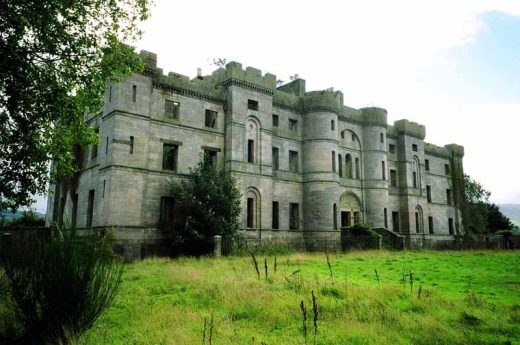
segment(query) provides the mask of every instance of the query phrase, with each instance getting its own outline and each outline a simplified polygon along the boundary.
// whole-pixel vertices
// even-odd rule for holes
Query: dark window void
[[[279,149],[276,147],[272,147],[272,169],[274,170],[278,170],[279,168]]]
[[[428,217],[429,232],[430,234],[434,234],[434,228],[433,217],[431,216]]]
[[[339,177],[343,177],[343,166],[342,155],[340,154],[338,154],[338,165]]]
[[[393,144],[389,144],[389,152],[393,154],[395,153],[395,145]]]
[[[417,212],[415,212],[415,221],[416,233],[420,233],[420,226],[419,213]]]
[[[430,167],[429,163],[430,163],[428,159],[425,159],[425,171],[430,171]]]
[[[335,172],[336,172],[336,152],[334,151],[333,150],[331,154],[332,166],[332,171]]]
[[[103,180],[103,187],[102,194],[102,198],[105,198],[106,184],[106,180]]]
[[[295,230],[299,229],[299,204],[297,203],[290,203],[290,212],[289,227],[291,230]]]
[[[212,128],[216,128],[217,112],[215,111],[210,110],[206,109],[205,112],[205,127]]]
[[[341,134],[340,134],[342,139],[344,139],[344,133],[342,130]]]
[[[204,149],[204,156],[205,162],[209,164],[214,167],[218,166],[217,165],[217,151],[215,150]]]
[[[92,227],[93,221],[94,206],[95,190],[89,190],[88,200],[87,209],[87,214],[86,227],[88,228]]]
[[[448,205],[452,205],[452,196],[451,189],[446,189],[446,195],[447,203]]]
[[[289,168],[290,172],[297,173],[298,171],[298,152],[294,151],[289,151]]]
[[[273,114],[272,117],[272,126],[274,127],[278,127],[279,125],[279,115]]]
[[[72,214],[71,225],[74,230],[77,226],[77,221],[78,203],[78,195],[77,193],[72,196]]]
[[[417,144],[412,144],[412,149],[415,153],[416,152],[418,151],[418,147]]]
[[[427,190],[427,202],[431,203],[432,202],[431,191],[431,186],[428,185],[426,186]]]
[[[382,133],[380,133],[380,142],[383,143],[384,143],[384,134]]]
[[[395,232],[399,232],[400,230],[399,223],[400,225],[399,218],[399,213],[397,212],[392,212],[392,219],[393,231]]]
[[[175,119],[179,119],[179,112],[180,104],[181,103],[168,100],[165,100],[165,116],[166,118]]]
[[[178,151],[178,145],[170,144],[163,144],[163,157],[162,168],[165,170],[170,170],[177,171],[178,165],[177,167]]]
[[[277,201],[273,201],[272,206],[272,229],[279,229],[279,202]]]
[[[345,175],[346,177],[351,179],[353,178],[352,159],[350,154],[346,154],[345,159]]]
[[[384,208],[384,227],[388,229],[388,215],[387,208]]]
[[[132,94],[132,102],[136,102],[137,88],[137,86],[135,85],[133,85]]]
[[[132,154],[134,153],[134,145],[135,141],[134,136],[130,136],[130,142],[129,153]]]
[[[175,218],[175,199],[172,197],[161,197],[160,214],[160,223],[163,225],[169,225],[174,224]]]
[[[337,206],[334,202],[333,207],[333,224],[335,230],[336,228],[336,231],[338,227],[337,216]]]
[[[455,234],[454,233],[453,218],[449,218],[448,221],[448,226],[449,234],[451,235]]]
[[[106,139],[105,152],[105,154],[108,154],[109,141],[109,137],[107,135]]]
[[[248,102],[248,109],[251,110],[258,111],[258,101],[253,100],[249,99]]]
[[[92,145],[91,158],[92,159],[96,158],[98,154],[98,148],[97,141],[96,143]],[[99,129],[97,126],[94,131],[96,136],[96,140],[98,140],[99,136]]]
[[[417,188],[417,173],[415,171],[412,173],[413,177],[412,175],[413,179],[413,188]]]
[[[352,133],[351,137],[351,141],[354,142],[356,141],[356,137],[354,133]]]
[[[334,131],[335,129],[335,121],[333,120],[331,120],[331,130]]]
[[[254,226],[254,198],[247,198],[247,214],[246,227],[249,228],[253,228]]]
[[[351,225],[351,212],[347,211],[341,211],[341,226],[344,227],[350,227]]]
[[[450,166],[449,164],[445,164],[445,175],[449,175],[450,173]]]
[[[297,130],[298,126],[298,121],[294,119],[289,119],[289,129],[295,131]]]
[[[359,158],[356,157],[355,160],[355,177],[356,179],[360,179],[360,162]]]
[[[254,151],[254,140],[249,139],[248,142],[248,149],[247,153],[248,161],[249,163],[253,163],[255,162]]]
[[[397,187],[397,171],[393,169],[391,169],[390,172],[390,186],[393,187]]]
[[[386,180],[386,170],[385,161],[382,161],[382,179],[385,180]]]

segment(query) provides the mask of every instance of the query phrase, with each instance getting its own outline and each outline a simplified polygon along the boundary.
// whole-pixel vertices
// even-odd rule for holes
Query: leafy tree
[[[164,224],[165,229],[167,229],[172,237],[175,247],[182,248],[188,254],[198,254],[205,249],[208,250],[213,236],[220,235],[225,239],[233,241],[237,239],[239,224],[241,194],[233,177],[222,168],[217,167],[210,158],[203,156],[195,168],[190,168],[189,178],[172,180],[169,186],[169,190],[175,199],[175,220],[173,224]]]
[[[11,221],[4,220],[0,220],[0,229],[4,228],[2,227],[17,228],[31,227],[44,226],[46,221],[32,209],[22,212],[21,217],[11,219]]]
[[[8,0],[0,3],[0,209],[13,208],[31,203],[31,195],[44,193],[49,179],[48,173],[50,159],[54,161],[53,178],[69,177],[75,171],[73,147],[90,145],[98,140],[96,134],[84,122],[86,112],[96,113],[103,104],[103,96],[107,83],[118,81],[141,67],[140,60],[131,48],[120,43],[134,40],[141,34],[136,24],[148,16],[148,0],[81,0],[75,1],[53,0]]]
[[[469,231],[473,233],[482,233],[495,232],[499,230],[505,230],[512,229],[513,225],[509,219],[501,213],[497,205],[489,202],[489,198],[492,193],[487,190],[479,183],[466,174],[464,178],[465,197],[467,204],[467,208],[468,216],[466,221],[466,225]]]

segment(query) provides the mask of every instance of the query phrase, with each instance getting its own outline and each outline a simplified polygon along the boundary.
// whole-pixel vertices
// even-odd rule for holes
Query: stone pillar
[[[221,257],[222,251],[222,236],[218,235],[216,235],[213,237],[214,249],[214,257],[219,258],[217,257]]]

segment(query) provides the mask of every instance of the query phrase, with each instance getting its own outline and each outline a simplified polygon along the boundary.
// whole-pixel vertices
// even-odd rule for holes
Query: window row
[[[415,233],[424,233],[422,210],[420,207],[417,207],[414,214],[415,218]],[[392,230],[397,233],[401,232],[400,231],[400,227],[399,212],[393,211],[392,214]],[[434,221],[433,216],[428,216],[428,230],[429,234],[434,234]],[[454,222],[453,218],[448,218],[448,232],[451,236],[455,233]],[[385,228],[388,228],[388,215],[387,208],[384,208],[384,224]]]
[[[255,193],[248,191],[247,195],[246,212],[246,228],[251,229],[260,228],[260,208],[259,210],[260,204],[259,196]],[[299,203],[289,203],[289,230],[299,230]],[[272,219],[271,226],[274,231],[280,228],[280,203],[277,201],[272,201]]]
[[[289,160],[289,171],[294,173],[298,173],[299,171],[299,155],[297,151],[288,150]],[[272,147],[272,167],[273,171],[275,170],[279,170],[280,155],[279,148],[277,147]]]
[[[164,170],[170,170],[176,172],[178,171],[178,157],[179,147],[183,143],[163,143],[162,168]],[[217,154],[220,150],[217,148],[203,147],[203,156],[205,161],[210,162],[213,166],[217,166]]]

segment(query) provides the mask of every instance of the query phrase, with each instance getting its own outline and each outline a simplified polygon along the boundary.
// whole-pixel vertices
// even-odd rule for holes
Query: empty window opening
[[[165,116],[166,118],[175,119],[179,119],[179,114],[180,104],[181,103],[168,100],[165,100]]]
[[[272,169],[274,170],[278,170],[279,168],[279,148],[275,147],[272,147]]]
[[[112,100],[112,90],[113,92],[112,87],[112,85],[110,85],[109,88],[108,102],[110,103]]]
[[[277,201],[273,201],[272,206],[272,229],[279,229],[279,202]]]
[[[248,142],[248,162],[250,163],[254,163],[255,159],[254,154],[254,140],[249,139]]]
[[[431,191],[431,186],[427,185],[426,187],[427,191],[427,202],[430,203],[432,202]]]
[[[172,144],[163,144],[163,156],[162,169],[166,170],[170,170],[177,171],[178,165],[177,167],[178,153],[178,145]]]
[[[380,133],[380,142],[383,143],[384,143],[384,134],[382,133]]]
[[[102,198],[105,198],[106,182],[106,180],[103,180],[103,185]]]
[[[169,225],[174,224],[175,218],[175,199],[172,197],[161,197],[160,212],[160,223],[163,225]]]
[[[289,119],[289,129],[295,131],[297,130],[298,126],[298,121],[294,119]]]
[[[136,100],[137,86],[135,85],[133,85],[132,96],[132,102],[136,102]]]
[[[258,111],[258,101],[249,99],[248,102],[248,109],[251,110]]]
[[[335,230],[337,230],[337,206],[334,202],[333,207],[333,225]]]
[[[387,208],[384,208],[384,226],[387,230],[388,228],[388,215]]]
[[[356,141],[356,137],[354,133],[352,133],[351,136],[351,141],[354,142]]]
[[[434,217],[430,216],[428,217],[429,233],[430,234],[434,234],[434,227],[433,218]]]
[[[78,195],[76,192],[72,197],[72,206],[71,225],[73,229],[77,227],[77,221],[78,203]]]
[[[272,117],[272,123],[273,127],[278,127],[279,125],[279,115],[273,114]]]
[[[206,109],[205,112],[205,127],[212,128],[216,128],[216,126],[217,112],[215,111]]]
[[[107,135],[106,139],[105,154],[108,154],[109,138]]]
[[[413,188],[417,188],[417,173],[415,171],[412,173],[413,177]]]
[[[356,157],[355,160],[355,177],[356,179],[360,179],[360,161],[358,157]]]
[[[91,155],[91,159],[93,159],[97,157],[98,151],[98,147],[97,142],[93,144],[92,143]],[[98,140],[99,131],[99,127],[98,127],[93,131],[95,132],[96,140]]]
[[[297,203],[290,203],[290,213],[289,228],[292,230],[298,230],[299,228],[299,204]]]
[[[412,144],[412,149],[415,153],[416,152],[418,151],[418,147],[417,144]]]
[[[389,144],[389,152],[393,154],[395,153],[395,145],[393,144]]]
[[[247,198],[247,220],[246,224],[247,228],[253,228],[254,226],[254,198]]]
[[[336,152],[334,151],[333,150],[331,155],[332,163],[332,171],[335,172],[336,172]]]
[[[449,175],[450,173],[450,166],[449,164],[445,164],[445,175]]]
[[[351,213],[348,211],[341,211],[341,227],[350,227],[351,225]]]
[[[397,187],[397,171],[394,169],[390,169],[390,186],[393,187]]]
[[[92,227],[93,222],[94,202],[95,194],[95,190],[89,190],[88,200],[87,209],[87,214],[86,227],[88,228]]]
[[[454,234],[453,219],[454,218],[449,218],[448,221],[448,226],[449,234],[452,235]]]
[[[392,219],[393,231],[395,232],[399,232],[400,228],[399,223],[399,213],[397,212],[392,212]]]
[[[289,151],[289,168],[290,172],[297,173],[298,171],[298,152],[294,151]]]
[[[129,153],[132,154],[134,153],[134,136],[130,136],[130,142]]]
[[[446,195],[447,203],[448,205],[452,205],[452,196],[451,189],[446,189]]]
[[[331,120],[331,130],[334,131],[335,129],[335,121],[333,120]]]
[[[429,160],[427,159],[425,159],[425,171],[430,171],[430,169]]]
[[[343,177],[343,166],[342,155],[340,154],[338,154],[338,163],[339,177]]]
[[[350,154],[346,154],[345,159],[345,175],[346,177],[351,179],[353,178],[352,163],[352,159]]]
[[[382,161],[382,179],[385,180],[386,180],[386,172],[385,161]]]
[[[205,162],[215,168],[217,167],[217,151],[215,150],[208,149],[204,149],[204,156]]]
[[[416,233],[420,233],[420,228],[419,213],[417,212],[415,212],[415,221]]]
[[[342,130],[341,134],[341,138],[344,139],[344,133]]]

